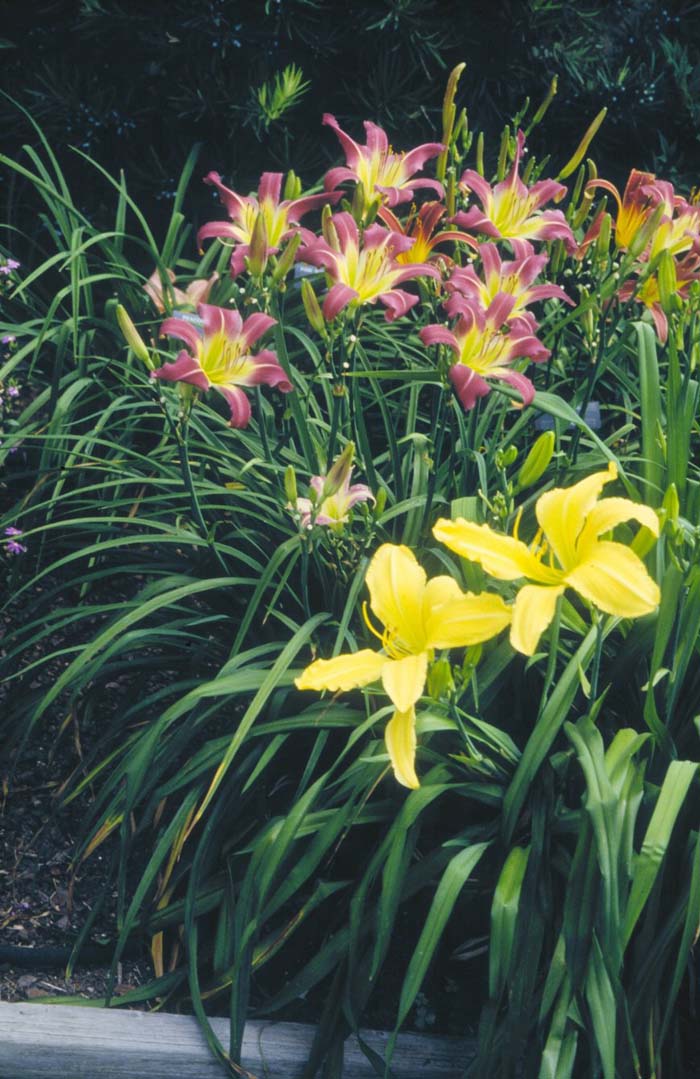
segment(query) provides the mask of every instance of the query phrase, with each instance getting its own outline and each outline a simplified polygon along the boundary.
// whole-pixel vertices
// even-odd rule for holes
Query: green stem
[[[299,393],[295,387],[288,396],[288,401],[299,439],[309,471],[312,475],[318,472],[316,455],[306,419],[303,413]],[[295,385],[285,339],[280,306],[277,298],[274,299],[272,315],[278,320],[275,329],[275,347],[278,360],[290,382]]]
[[[595,701],[598,695],[599,680],[603,643],[603,637],[602,622],[597,611],[593,610],[593,617],[596,633],[595,649],[592,668],[590,697],[592,701]]]
[[[436,486],[442,448],[444,439],[446,396],[447,391],[441,387],[439,391],[439,397],[433,429],[437,431],[433,447],[433,465],[428,477],[425,507],[420,531],[422,535],[428,523]]]
[[[218,548],[211,537],[198,500],[190,463],[188,450],[187,425],[180,427],[173,422],[166,409],[164,409],[167,420],[177,444],[183,482],[189,497],[192,515],[202,536],[224,572],[228,575],[229,570]]]
[[[559,596],[556,602],[554,617],[551,624],[549,639],[549,652],[544,685],[541,698],[540,711],[541,712],[548,698],[556,670],[556,663],[558,656],[561,619],[561,610],[563,597]]]

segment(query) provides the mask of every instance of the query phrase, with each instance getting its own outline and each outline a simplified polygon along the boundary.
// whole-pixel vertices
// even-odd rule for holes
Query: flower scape
[[[693,995],[686,985],[700,918],[698,698],[700,685],[700,215],[695,195],[634,167],[623,191],[598,174],[592,155],[601,113],[573,148],[545,147],[538,126],[557,88],[529,118],[526,109],[492,146],[456,106],[461,64],[449,78],[440,132],[411,150],[395,149],[383,127],[318,116],[330,168],[306,190],[295,172],[263,171],[253,190],[212,170],[203,177],[220,215],[189,232],[178,200],[162,245],[149,228],[127,259],[122,198],[114,233],[72,233],[74,288],[63,287],[42,322],[38,278],[68,265],[63,247],[39,269],[4,254],[2,288],[17,315],[3,324],[0,462],[8,501],[1,548],[13,597],[28,604],[27,627],[9,624],[2,648],[33,691],[11,720],[29,732],[63,699],[79,745],[81,716],[109,715],[106,733],[66,785],[71,797],[97,789],[81,856],[117,841],[117,956],[137,931],[149,942],[157,1001],[185,992],[203,1023],[206,1001],[230,1010],[229,1049],[206,1027],[220,1059],[239,1066],[245,1015],[318,1005],[321,1016],[313,1062],[342,1077],[342,1043],[384,993],[399,1030],[433,982],[478,1000],[475,1076],[678,1076]],[[39,644],[47,641],[51,679],[41,684]],[[39,392],[31,384],[51,348],[53,360]],[[103,687],[132,687],[115,710]],[[97,301],[88,291],[107,279],[115,294]]]

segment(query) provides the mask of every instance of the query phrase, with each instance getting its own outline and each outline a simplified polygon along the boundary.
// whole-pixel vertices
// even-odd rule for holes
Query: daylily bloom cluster
[[[602,189],[613,195],[617,209],[612,223],[616,248],[623,252],[633,252],[638,258],[631,277],[619,288],[618,297],[624,302],[634,298],[650,311],[658,337],[663,344],[668,338],[668,319],[662,300],[658,276],[658,262],[665,254],[673,259],[671,294],[685,299],[691,282],[699,279],[700,247],[700,207],[676,194],[670,182],[657,179],[654,174],[632,169],[622,196],[612,182],[602,179],[590,180],[588,189]],[[579,248],[579,256],[583,255],[600,234],[604,217],[602,208],[590,226]]]
[[[161,335],[179,338],[185,342],[187,349],[181,351],[173,363],[167,363],[151,373],[152,378],[189,383],[203,392],[214,388],[225,398],[230,410],[230,426],[238,428],[246,427],[251,417],[251,406],[242,388],[265,384],[286,393],[294,389],[273,351],[265,350],[253,354],[250,347],[275,324],[275,320],[263,313],[253,314],[243,321],[239,312],[201,303],[196,310],[201,322],[201,331],[191,322],[179,317],[165,319],[160,329]]]
[[[381,644],[380,650],[366,649],[312,662],[295,681],[298,689],[346,692],[380,682],[395,709],[385,731],[386,746],[398,782],[412,789],[420,785],[415,770],[416,740],[416,704],[424,693],[428,672],[436,651],[487,642],[509,625],[512,648],[528,656],[534,654],[542,634],[553,619],[557,601],[569,587],[594,608],[622,618],[636,618],[653,612],[660,602],[659,588],[636,553],[624,544],[603,538],[621,523],[634,520],[658,537],[660,520],[653,509],[619,496],[598,500],[603,486],[617,478],[617,467],[611,462],[607,470],[592,474],[571,487],[546,491],[536,502],[539,530],[530,546],[515,536],[503,536],[487,526],[464,520],[439,519],[433,530],[436,539],[464,558],[480,563],[486,572],[500,581],[527,581],[519,587],[512,608],[498,595],[485,591],[479,594],[463,593],[452,576],[439,576],[430,580],[407,547],[385,544],[376,551],[366,574],[371,604],[363,606],[364,623]]]

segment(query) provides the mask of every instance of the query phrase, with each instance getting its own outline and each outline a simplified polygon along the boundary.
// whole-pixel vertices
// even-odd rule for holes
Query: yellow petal
[[[586,558],[565,577],[565,581],[582,596],[604,612],[622,617],[638,617],[651,612],[658,606],[660,599],[659,587],[650,576],[640,558],[626,546],[618,543],[603,541],[590,545]]]
[[[296,687],[301,690],[317,690],[346,691],[365,686],[379,679],[388,657],[369,649],[365,649],[354,653],[341,655],[331,659],[320,659],[313,662],[295,681]]]
[[[423,619],[425,624],[435,609],[462,597],[464,594],[457,582],[452,576],[442,575],[430,579],[427,583],[423,596]]]
[[[544,587],[533,585],[523,586],[517,595],[514,607],[510,638],[513,648],[525,655],[533,655],[537,647],[541,635],[550,624],[553,618],[557,599],[565,591],[563,586]]]
[[[569,488],[554,489],[542,495],[537,501],[536,510],[537,519],[562,568],[566,570],[572,567],[576,561],[576,542],[584,526],[586,518],[593,508],[604,485],[617,478],[617,469],[614,463],[610,462],[607,471],[595,473]]]
[[[459,647],[476,644],[491,639],[504,629],[511,621],[511,609],[500,596],[485,592],[477,595],[469,593],[463,594],[457,599],[434,610],[427,621],[428,645],[433,648]]]
[[[385,732],[385,741],[397,781],[408,788],[414,789],[419,787],[419,782],[415,770],[416,739],[415,726],[415,712],[413,708],[406,711],[396,711],[387,725]]]
[[[635,503],[627,499],[614,497],[601,500],[592,509],[588,515],[577,545],[577,554],[579,559],[586,557],[587,550],[597,541],[599,536],[610,531],[617,525],[629,520],[634,520],[651,530],[655,536],[659,536],[659,520],[655,510],[645,505]]]
[[[439,519],[433,530],[435,538],[464,558],[480,563],[486,572],[498,579],[508,581],[526,577],[546,581],[550,579],[551,571],[541,565],[523,542],[496,532],[487,525],[480,525],[458,518],[457,520]]]
[[[404,546],[384,544],[376,552],[367,571],[366,581],[370,592],[371,609],[393,635],[397,635],[410,652],[420,652],[425,648],[422,612],[426,575],[410,549]]]
[[[428,655],[427,650],[413,655],[409,655],[403,658],[394,660],[386,658],[382,670],[382,683],[387,694],[398,711],[405,712],[412,708],[423,692],[427,675]]]

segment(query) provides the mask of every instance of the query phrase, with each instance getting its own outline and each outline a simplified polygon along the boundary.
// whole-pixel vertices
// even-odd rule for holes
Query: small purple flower
[[[0,274],[7,276],[13,271],[19,268],[21,264],[17,260],[10,258],[4,263],[6,264],[0,266]]]
[[[9,345],[13,344],[16,340],[15,335],[11,334],[7,334],[0,339],[0,343],[4,345]]]
[[[20,391],[19,387],[15,386],[10,386],[7,390],[8,397],[12,398],[16,398],[20,395]]]
[[[6,549],[9,554],[14,555],[18,555],[27,552],[27,547],[18,541],[15,537],[21,537],[23,534],[21,530],[13,526],[5,527],[4,534],[11,538],[6,541]]]

